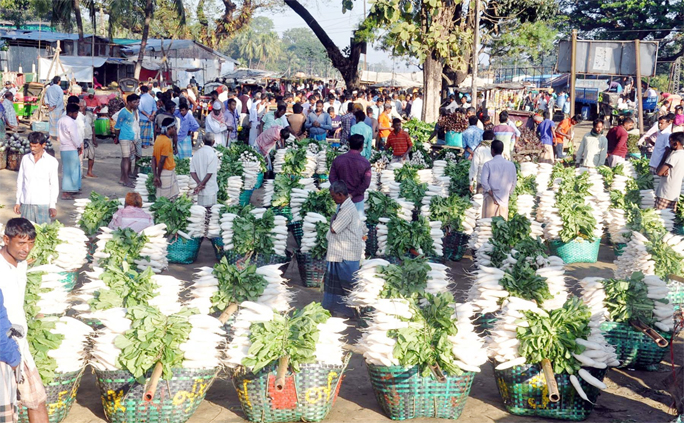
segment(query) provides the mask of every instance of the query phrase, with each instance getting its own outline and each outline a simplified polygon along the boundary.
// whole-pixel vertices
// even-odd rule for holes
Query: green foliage
[[[637,205],[631,205],[627,206],[625,215],[627,222],[627,228],[641,233],[650,239],[655,238],[661,238],[667,232],[657,211],[653,209],[642,209]]]
[[[34,225],[36,233],[36,237],[34,242],[34,246],[27,258],[27,262],[32,264],[32,266],[39,266],[51,263],[58,255],[55,248],[63,242],[58,238],[59,229],[65,226],[56,220],[50,223],[38,224]]]
[[[520,341],[519,350],[520,355],[526,358],[528,363],[538,363],[545,359],[550,359],[555,373],[562,373],[573,374],[581,368],[581,363],[570,354],[581,354],[585,348],[576,343],[574,339],[586,339],[590,333],[589,323],[591,316],[591,311],[580,299],[573,297],[568,299],[562,308],[549,311],[547,316],[529,311],[522,311],[530,327],[517,326],[517,337]]]
[[[463,231],[462,222],[465,215],[465,211],[471,207],[470,199],[464,197],[460,197],[456,195],[452,195],[446,198],[437,196],[432,197],[429,207],[431,221],[442,221],[442,228],[445,232],[454,231]]]
[[[413,203],[416,209],[420,209],[422,204],[422,200],[427,190],[427,183],[419,183],[412,179],[406,179],[401,183],[400,188],[400,198],[403,198]]]
[[[115,346],[122,350],[117,360],[122,369],[129,370],[138,381],[142,383],[146,374],[160,361],[163,366],[162,379],[167,380],[173,378],[172,368],[181,368],[184,358],[184,352],[178,347],[186,342],[193,327],[188,320],[190,316],[197,313],[196,309],[183,308],[180,312],[167,317],[156,308],[145,305],[139,305],[128,309],[127,316],[132,322],[131,329],[115,338]]]
[[[285,315],[275,314],[273,319],[268,322],[253,323],[250,328],[250,339],[252,344],[249,350],[249,356],[243,359],[242,364],[247,367],[252,367],[253,373],[258,373],[261,369],[285,356],[289,356],[289,364],[295,372],[299,372],[301,365],[315,362],[315,350],[319,335],[318,324],[327,322],[331,314],[318,303],[313,302],[301,309]]]
[[[453,345],[448,337],[457,335],[458,331],[456,320],[452,319],[454,299],[452,293],[442,293],[435,295],[425,294],[426,301],[420,305],[416,303],[412,304],[413,317],[409,320],[409,325],[405,328],[388,331],[388,337],[396,339],[396,344],[393,351],[394,356],[403,367],[420,366],[421,376],[428,377],[431,373],[431,367],[437,365],[448,375],[457,376],[462,374],[462,370],[454,364]]]
[[[224,256],[220,262],[214,265],[213,272],[219,283],[217,292],[211,297],[212,310],[218,312],[223,312],[230,304],[235,303],[239,304],[245,301],[256,301],[261,295],[268,284],[266,280],[263,276],[256,273],[256,266],[251,265],[242,270],[228,263]]]
[[[589,240],[594,240],[593,232],[596,227],[597,222],[593,215],[591,206],[585,204],[585,198],[589,193],[589,174],[586,172],[578,176],[574,176],[574,169],[568,167],[569,171],[556,166],[553,172],[563,179],[556,195],[556,207],[563,223],[563,227],[559,235],[562,242],[569,242],[579,238]]]
[[[399,218],[391,217],[387,225],[388,227],[387,250],[386,255],[396,257],[404,257],[411,249],[415,249],[419,254],[426,255],[430,255],[434,254],[434,248],[433,241],[430,235],[430,228],[428,220],[421,215],[417,221],[409,222]]]
[[[154,173],[149,173],[145,182],[145,186],[147,190],[148,194],[148,200],[152,202],[156,201],[156,187],[154,184]]]
[[[535,301],[540,305],[545,300],[552,298],[546,278],[539,276],[536,272],[537,266],[532,264],[526,260],[519,259],[513,267],[507,271],[499,282],[502,287],[512,296]]]
[[[410,135],[415,144],[420,144],[427,143],[430,137],[434,130],[434,123],[424,122],[414,118],[413,118],[403,124],[403,127]]]
[[[286,207],[290,205],[290,199],[292,188],[302,188],[299,182],[299,177],[290,177],[289,175],[279,174],[275,176],[274,189],[274,193],[272,199],[272,206],[277,207]]]
[[[648,287],[644,281],[644,275],[640,272],[634,272],[628,280],[608,279],[603,279],[603,283],[606,296],[604,304],[609,314],[611,322],[625,323],[629,324],[630,320],[637,319],[647,325],[653,325],[657,320],[653,313],[655,306],[654,301],[648,298]]]
[[[396,182],[402,183],[409,180],[412,180],[417,183],[419,180],[417,170],[419,170],[415,167],[406,164],[399,168],[394,170],[394,177]]]
[[[292,175],[301,176],[306,169],[307,160],[306,155],[307,152],[306,149],[300,148],[294,149],[288,149],[285,155],[284,162],[282,166],[282,174],[287,175]]]
[[[166,223],[166,234],[169,236],[176,235],[178,231],[186,231],[188,224],[188,220],[191,214],[190,209],[192,206],[192,200],[184,194],[177,197],[173,200],[163,197],[159,197],[149,209],[153,214],[155,224]]]
[[[454,194],[462,197],[467,196],[469,199],[471,195],[470,188],[469,175],[470,161],[466,160],[464,160],[455,163],[451,162],[445,167],[445,176],[449,176],[451,179],[451,183],[449,189],[450,194]]]
[[[190,158],[185,158],[181,159],[175,159],[175,171],[177,175],[190,175]]]
[[[251,207],[244,207],[234,220],[232,227],[234,232],[233,237],[233,243],[235,252],[242,255],[252,253],[257,253],[269,256],[273,253],[274,242],[270,233],[275,225],[275,215],[272,209],[267,210],[260,219],[256,218],[254,214],[250,213]]]
[[[643,156],[639,159],[630,159],[636,171],[638,176],[636,181],[639,190],[645,190],[654,188],[654,180],[653,176],[650,171],[650,160],[645,156]]]
[[[92,236],[96,234],[100,227],[108,225],[117,209],[118,211],[119,200],[109,200],[109,198],[92,191],[89,197],[91,201],[85,208],[81,218],[78,223],[79,227],[84,231],[87,236]]]
[[[494,37],[490,43],[493,53],[500,56],[519,57],[528,57],[532,63],[540,63],[543,56],[554,51],[554,43],[558,35],[558,31],[551,26],[548,21],[540,21],[519,23],[514,21],[513,24],[503,26],[500,35]]]
[[[329,219],[330,219],[335,212],[337,207],[328,189],[322,189],[318,191],[309,193],[307,198],[302,205],[300,213],[303,218],[307,214],[305,213],[314,212],[320,214]]]
[[[368,208],[366,212],[366,223],[370,225],[377,225],[379,222],[379,218],[384,217],[397,217],[397,213],[400,207],[398,203],[387,195],[378,191],[370,191],[368,199],[366,201]]]
[[[155,274],[150,267],[141,273],[133,269],[125,260],[120,266],[112,265],[108,265],[100,277],[107,287],[107,289],[101,289],[95,293],[95,297],[90,301],[90,305],[93,310],[105,310],[117,307],[124,307],[128,308],[143,304],[147,304],[149,300],[158,295],[155,291],[160,287],[151,277]]]
[[[316,233],[315,246],[310,250],[310,254],[316,259],[324,259],[327,254],[327,249],[328,243],[327,238],[327,234],[330,228],[330,224],[327,222],[315,222],[316,229]]]
[[[103,252],[110,255],[107,259],[100,259],[99,266],[105,268],[109,266],[119,267],[125,262],[132,266],[136,260],[140,258],[140,252],[144,246],[148,239],[145,235],[139,234],[134,230],[129,228],[115,230],[111,233],[112,237],[105,245]]]
[[[673,249],[670,245],[663,241],[663,237],[664,233],[662,233],[649,239],[653,240],[646,245],[648,252],[651,256],[651,260],[655,261],[655,274],[662,279],[667,280],[671,274],[672,275],[684,276],[684,258]]]
[[[418,295],[423,295],[427,284],[427,274],[431,269],[426,259],[422,257],[411,259],[405,259],[401,266],[392,264],[380,267],[379,272],[385,280],[385,284],[379,296],[381,298],[418,298]]]
[[[507,221],[501,217],[496,217],[492,218],[492,239],[510,247],[512,247],[530,236],[531,230],[531,222],[523,215],[516,215]]]

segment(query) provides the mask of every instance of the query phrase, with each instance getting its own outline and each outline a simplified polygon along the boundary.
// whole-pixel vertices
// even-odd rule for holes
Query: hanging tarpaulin
[[[47,81],[58,75],[64,78],[70,79],[74,78],[79,82],[91,83],[93,80],[93,69],[100,67],[106,62],[107,58],[98,57],[90,58],[92,57],[66,56],[61,55],[58,59],[61,63],[53,63],[53,58],[39,58],[38,67],[39,79],[42,81]]]

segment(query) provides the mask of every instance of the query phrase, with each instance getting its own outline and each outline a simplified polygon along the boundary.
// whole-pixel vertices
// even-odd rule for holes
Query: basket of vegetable
[[[50,423],[60,423],[66,418],[75,400],[85,368],[85,366],[82,370],[70,372],[56,372],[53,379],[49,383],[44,382],[45,389],[47,396],[46,404],[48,412],[48,418]],[[26,407],[20,407],[18,411],[18,421],[21,423],[29,423],[28,410]]]
[[[218,261],[222,260],[220,259],[225,256],[225,252],[223,247],[224,245],[223,238],[219,237],[215,237],[217,238],[211,238],[211,242],[217,261]]]
[[[299,221],[291,222],[287,224],[288,230],[288,231],[292,233],[298,247],[301,247],[301,245],[303,234],[303,221],[301,220]]]
[[[578,383],[587,399],[582,398],[570,380],[572,376],[565,373],[554,374],[560,400],[556,403],[549,400],[549,388],[540,364],[528,364],[520,366],[514,366],[507,369],[494,371],[497,386],[505,407],[510,414],[525,416],[537,416],[562,420],[579,421],[585,420],[592,412],[601,390],[578,377]],[[587,369],[587,373],[598,381],[602,380],[606,373],[606,369]]]
[[[272,210],[260,209],[255,209],[250,206],[239,209],[233,209],[221,216],[221,231],[224,253],[231,263],[243,267],[247,261],[259,265],[281,263],[289,261],[286,248],[287,235],[286,218],[275,215]]]
[[[616,257],[618,257],[622,255],[627,245],[626,243],[614,243],[613,246],[614,253]]]
[[[315,258],[314,254],[308,253],[297,252],[296,256],[298,268],[301,280],[306,287],[318,287],[322,286],[326,272],[327,264],[325,259],[319,259]]]
[[[579,282],[594,313],[607,316],[610,320],[602,322],[600,326],[605,338],[616,350],[621,367],[640,368],[651,369],[661,361],[667,351],[674,325],[673,317],[674,307],[668,303],[669,286],[657,276],[653,275],[644,276],[641,272],[635,272],[626,279],[610,279],[586,278]]]
[[[371,258],[375,257],[378,248],[377,229],[377,225],[371,224],[366,223],[367,231],[367,237],[365,243],[366,243],[365,252],[367,258]]]
[[[536,416],[575,421],[584,420],[593,409],[598,393],[594,388],[607,389],[601,380],[605,374],[606,368],[618,364],[614,350],[603,337],[597,326],[601,319],[600,315],[592,315],[590,308],[577,298],[571,298],[560,308],[547,311],[538,307],[535,302],[510,296],[504,303],[499,319],[492,331],[489,347],[490,354],[499,364],[495,368],[495,375],[500,394],[508,412],[518,415]]]
[[[154,216],[155,224],[166,223],[166,234],[169,238],[167,250],[167,258],[170,263],[190,264],[194,262],[197,258],[202,240],[207,231],[206,226],[207,208],[192,204],[192,200],[185,195],[181,195],[173,201],[163,197],[159,198],[150,208]]]
[[[243,190],[239,197],[239,202],[240,206],[245,206],[249,204],[254,190]]]
[[[318,213],[310,212],[304,217],[303,232],[300,251],[296,255],[300,276],[305,286],[310,287],[318,287],[322,285],[325,276],[327,265],[326,259],[327,249],[327,234],[330,226],[329,219]]]
[[[233,369],[232,378],[246,418],[252,422],[322,421],[331,409],[337,396],[350,356],[342,351],[342,333],[347,327],[343,319],[329,317],[330,313],[322,308],[319,303],[312,303],[303,308],[284,315],[274,313],[271,307],[245,302],[237,315],[233,328],[233,338],[228,347],[226,364]]]
[[[23,152],[11,151],[7,155],[7,162],[6,169],[13,171],[18,171],[24,154]]]
[[[204,399],[208,390],[218,373],[218,369],[189,369],[176,368],[171,369],[172,377],[158,384],[155,398],[148,402],[143,397],[152,374],[148,372],[144,376],[145,383],[141,383],[130,372],[123,370],[95,370],[96,380],[100,393],[105,415],[111,423],[121,423],[150,421],[182,423],[187,421],[194,413]]]
[[[560,240],[553,240],[549,242],[549,248],[552,254],[561,258],[566,264],[577,263],[596,263],[598,260],[598,256],[600,245],[600,238],[595,238],[592,240],[576,239],[568,242],[564,242]]]

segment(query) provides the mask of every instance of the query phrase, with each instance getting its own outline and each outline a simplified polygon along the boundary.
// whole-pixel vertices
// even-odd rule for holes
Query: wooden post
[[[640,62],[640,40],[637,38],[634,42],[635,51],[636,71],[637,95],[637,104],[638,122],[638,126],[640,133],[644,133],[643,120],[643,107],[641,75]]]
[[[571,49],[571,70],[570,79],[571,77],[570,86],[570,116],[575,116],[575,104],[576,70],[576,54],[577,34],[577,30],[573,28],[572,32]]]
[[[476,80],[478,73],[478,59],[479,29],[479,25],[480,19],[479,14],[480,0],[475,0],[474,19],[474,38],[473,47],[472,62],[473,60],[472,69],[472,83],[471,104],[477,112],[477,84]]]

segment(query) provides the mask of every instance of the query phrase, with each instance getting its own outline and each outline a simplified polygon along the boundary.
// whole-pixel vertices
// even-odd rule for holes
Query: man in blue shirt
[[[136,143],[139,138],[136,137],[136,131],[139,120],[138,110],[139,102],[139,96],[135,94],[130,94],[126,100],[126,107],[119,111],[116,123],[114,128],[115,130],[114,142],[120,144],[122,153],[121,166],[121,173],[120,184],[133,189],[135,185],[130,182],[131,162],[136,160],[136,156],[142,156],[142,153],[138,154]]]
[[[469,160],[470,160],[475,149],[479,145],[482,140],[484,130],[477,127],[478,120],[477,116],[471,116],[468,118],[469,122],[469,126],[462,134],[462,139],[463,145],[465,149],[464,157]]]
[[[149,94],[149,87],[143,84],[140,88],[142,93],[140,97],[139,107],[138,107],[140,122],[140,138],[142,142],[142,147],[146,148],[150,146],[154,137],[153,124],[154,118],[157,111],[157,107],[155,99]]]
[[[539,162],[553,164],[554,162],[553,139],[553,129],[555,124],[549,117],[549,111],[544,111],[543,116],[544,120],[537,126],[537,133],[539,136],[544,149],[540,157]]]
[[[357,123],[352,126],[350,132],[350,136],[357,134],[364,136],[364,142],[363,147],[361,151],[361,155],[366,159],[370,159],[372,153],[372,149],[373,131],[372,127],[365,123],[366,116],[364,112],[360,110],[357,110],[354,112],[355,120]]]
[[[181,102],[179,108],[175,113],[175,116],[179,118],[181,123],[178,132],[178,158],[183,159],[192,157],[192,134],[199,129],[199,126],[192,114],[188,112],[189,110],[187,102]]]
[[[332,129],[332,121],[330,115],[323,111],[324,104],[322,100],[318,100],[315,104],[315,111],[307,115],[307,119],[305,125],[306,128],[309,132],[310,137],[318,141],[325,141],[327,132]]]

